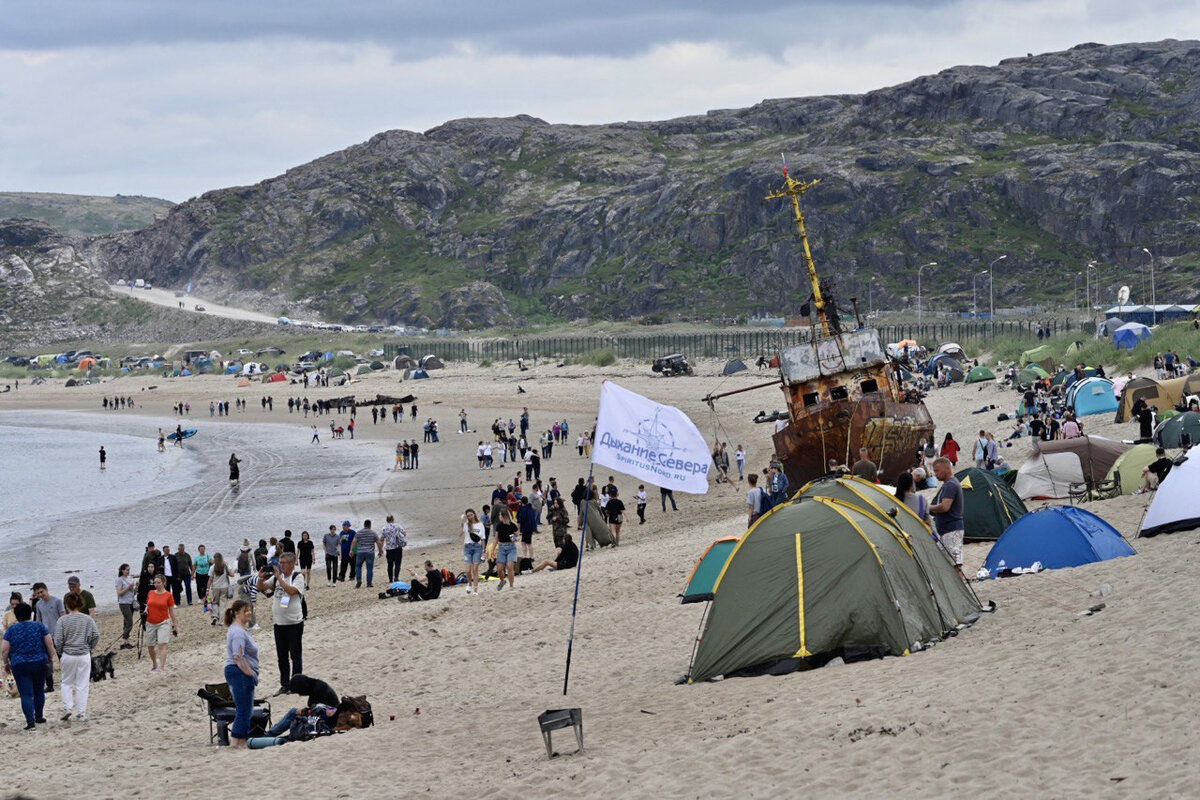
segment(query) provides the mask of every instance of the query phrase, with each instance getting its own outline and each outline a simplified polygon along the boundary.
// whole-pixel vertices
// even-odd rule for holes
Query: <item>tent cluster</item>
[[[689,683],[723,675],[778,673],[818,666],[837,656],[850,660],[887,655],[905,655],[947,637],[977,618],[981,605],[917,517],[906,506],[875,484],[849,477],[811,483],[791,500],[767,512],[731,547],[709,592],[698,586],[698,593],[713,596],[688,677]],[[704,564],[721,543],[717,542],[692,576],[716,571]]]
[[[1178,405],[1186,398],[1193,395],[1200,395],[1200,372],[1187,376],[1164,380],[1140,377],[1132,379],[1125,383],[1121,390],[1115,416],[1115,422],[1124,422],[1133,418],[1132,409],[1139,399],[1163,412]]]
[[[1093,490],[1105,482],[1112,480],[1109,476],[1118,460],[1133,445],[1093,435],[1084,435],[1075,438],[1050,441],[1033,440],[1033,449],[1027,462],[1018,470],[1014,485],[1015,492],[1022,500],[1039,499],[1065,499],[1084,491]]]

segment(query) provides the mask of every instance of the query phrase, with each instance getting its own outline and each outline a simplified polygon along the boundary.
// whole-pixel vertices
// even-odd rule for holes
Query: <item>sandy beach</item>
[[[195,689],[222,679],[224,630],[210,627],[197,606],[182,608],[182,633],[170,650],[170,672],[153,676],[132,650],[119,653],[115,681],[93,684],[88,723],[56,723],[59,693],[47,696],[48,724],[25,734],[17,700],[0,700],[0,736],[9,754],[0,770],[6,792],[38,797],[242,793],[281,798],[296,787],[317,797],[429,791],[493,798],[616,797],[952,796],[1028,793],[1054,797],[1192,797],[1191,745],[1200,728],[1189,711],[1200,661],[1200,625],[1186,610],[1200,566],[1196,532],[1135,541],[1136,558],[975,585],[999,609],[961,635],[920,654],[786,675],[675,686],[687,667],[702,607],[679,605],[677,594],[700,553],[714,538],[745,531],[744,485],[714,485],[706,496],[676,495],[680,511],[663,513],[653,490],[645,525],[626,524],[620,548],[585,554],[569,696],[561,696],[574,574],[519,575],[515,591],[449,589],[434,603],[383,601],[349,583],[327,588],[317,562],[304,637],[304,673],[329,681],[342,694],[367,694],[375,710],[375,728],[248,753],[208,746],[206,714]],[[592,426],[603,378],[687,411],[705,436],[747,446],[750,468],[766,466],[770,427],[749,422],[758,411],[782,408],[782,393],[769,388],[719,400],[713,415],[701,397],[769,380],[767,372],[720,377],[718,362],[701,361],[695,378],[660,378],[642,364],[620,363],[609,368],[539,366],[529,372],[452,364],[427,381],[400,383],[394,370],[366,376],[352,386],[308,391],[311,398],[416,393],[420,419],[437,418],[442,442],[422,446],[420,471],[391,472],[395,441],[421,436],[419,423],[373,424],[360,408],[355,440],[328,440],[328,418],[287,414],[286,398],[306,396],[297,386],[255,383],[240,390],[226,377],[126,378],[93,387],[25,386],[0,398],[0,421],[19,413],[66,411],[82,437],[115,430],[145,437],[145,458],[157,457],[153,435],[181,399],[192,405],[196,455],[207,465],[185,512],[149,509],[146,523],[131,527],[123,561],[137,561],[147,538],[234,551],[239,541],[307,529],[317,538],[331,522],[396,515],[417,542],[405,552],[406,571],[426,558],[459,571],[458,517],[516,469],[477,470],[474,451],[496,417],[516,419],[527,405],[535,432],[565,417],[574,435]],[[995,421],[1020,398],[989,384],[937,390],[927,399],[941,438],[948,429],[966,445],[981,427],[1006,437],[1012,424]],[[542,710],[566,706],[583,708],[586,753],[547,760],[535,719]],[[1148,495],[1088,504],[1129,538],[1135,535]],[[567,492],[589,466],[571,447],[558,446],[541,471]],[[267,614],[263,614],[261,695],[279,683]],[[1087,432],[1130,439],[1137,429],[1105,417],[1087,417]],[[232,448],[245,455],[240,493],[231,498],[224,462]],[[248,412],[210,422],[209,401],[246,398]],[[136,398],[136,410],[101,413],[101,397],[118,393]],[[113,609],[114,562],[111,576],[96,583],[97,601]],[[1112,587],[1103,612],[1080,617],[1104,583]],[[101,618],[102,643],[114,640],[120,619],[109,611]],[[965,551],[969,573],[981,564],[989,545],[973,544]],[[90,526],[85,513],[64,529],[63,546]],[[638,481],[613,472],[627,503]],[[276,718],[302,697],[272,698]],[[1004,453],[1015,467],[1025,459],[1027,443]],[[460,407],[477,433],[456,434]],[[536,544],[539,557],[552,554],[546,529]],[[61,595],[66,576],[43,577]],[[573,751],[568,732],[558,732],[556,745]],[[309,444],[312,423],[321,428],[321,445]],[[273,413],[260,410],[264,394],[275,398]]]

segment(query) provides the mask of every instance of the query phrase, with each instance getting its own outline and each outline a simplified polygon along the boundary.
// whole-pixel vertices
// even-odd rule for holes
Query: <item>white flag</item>
[[[705,439],[687,415],[672,406],[663,405],[621,387],[611,381],[605,381],[602,386],[593,458],[593,464],[607,466],[664,488],[696,494],[708,493],[707,479],[711,458]]]

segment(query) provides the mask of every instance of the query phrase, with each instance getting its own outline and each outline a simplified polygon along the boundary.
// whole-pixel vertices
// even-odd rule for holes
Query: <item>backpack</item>
[[[456,574],[447,568],[443,568],[441,571],[443,582],[443,586],[446,587],[456,585],[458,581]]]
[[[336,719],[335,730],[346,730],[352,728],[365,728],[373,726],[373,714],[371,706],[365,696],[344,696],[338,706]]]
[[[757,487],[760,494],[759,505],[759,512],[760,516],[765,514],[774,507],[773,500],[769,492],[768,492],[761,487]]]

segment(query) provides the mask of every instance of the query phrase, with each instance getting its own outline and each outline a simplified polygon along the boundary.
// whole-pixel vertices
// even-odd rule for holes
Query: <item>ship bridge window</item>
[[[816,392],[812,392],[803,394],[803,402],[806,407],[817,405],[819,398],[819,394]]]
[[[848,389],[844,386],[837,386],[830,389],[830,396],[831,400],[836,401],[846,400],[848,397]]]
[[[871,379],[860,382],[860,388],[863,393],[869,393],[879,391],[876,379]]]

